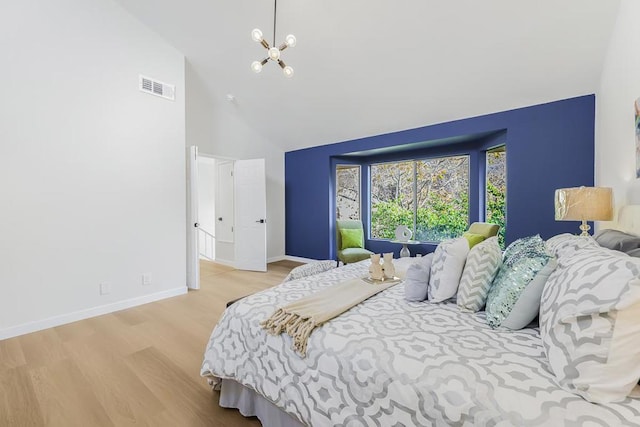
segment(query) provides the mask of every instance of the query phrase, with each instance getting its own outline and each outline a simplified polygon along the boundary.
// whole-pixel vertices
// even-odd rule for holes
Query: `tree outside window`
[[[501,227],[498,236],[501,247],[505,248],[506,214],[506,192],[507,188],[506,163],[506,148],[502,146],[486,152],[486,222],[497,224]]]
[[[340,220],[345,219],[360,220],[360,165],[338,165],[336,169],[336,219]]]
[[[414,239],[422,241],[435,242],[452,237],[460,236],[468,228],[469,206],[468,194],[469,184],[469,156],[448,157],[387,163],[371,165],[371,237],[379,239],[395,239],[395,230],[398,225],[405,225],[414,231]]]

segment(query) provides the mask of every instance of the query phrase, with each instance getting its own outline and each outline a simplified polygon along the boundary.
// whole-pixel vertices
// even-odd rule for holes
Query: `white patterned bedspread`
[[[640,425],[640,399],[628,399],[621,403],[604,405],[592,404],[560,388],[548,368],[537,328],[514,331],[492,330],[485,322],[483,314],[463,313],[452,303],[406,302],[403,297],[403,283],[388,289],[316,329],[310,337],[306,358],[302,358],[291,349],[291,339],[288,335],[270,336],[258,325],[278,307],[349,278],[366,276],[369,261],[363,261],[313,276],[291,281],[243,299],[229,307],[213,332],[207,347],[201,373],[214,380],[232,379],[254,390],[308,426],[439,426],[443,425],[480,426],[597,426]],[[410,260],[395,260],[397,264]]]

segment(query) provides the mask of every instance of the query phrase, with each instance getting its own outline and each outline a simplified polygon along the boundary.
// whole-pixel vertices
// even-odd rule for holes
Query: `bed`
[[[286,334],[270,336],[258,325],[278,307],[329,286],[367,274],[368,260],[288,282],[245,298],[230,306],[214,330],[207,345],[201,372],[215,389],[222,387],[220,405],[227,407],[236,407],[245,415],[257,415],[265,426],[420,426],[443,425],[478,426],[503,425],[640,426],[640,400],[628,398],[622,402],[603,405],[593,404],[560,388],[548,367],[537,327],[518,331],[492,330],[486,323],[482,313],[462,313],[452,301],[439,304],[405,302],[402,283],[387,289],[316,329],[310,337],[306,358],[291,350],[291,338]],[[402,269],[411,259],[395,260]]]

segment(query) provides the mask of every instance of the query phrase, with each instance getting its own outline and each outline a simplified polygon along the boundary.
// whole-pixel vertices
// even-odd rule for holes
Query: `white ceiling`
[[[205,81],[208,93],[222,101],[229,93],[236,96],[236,111],[247,124],[286,150],[324,144],[437,123],[597,92],[604,57],[620,0],[349,0],[279,0],[278,5],[277,43],[281,44],[286,34],[293,33],[298,39],[297,46],[284,52],[282,59],[295,69],[295,77],[286,80],[277,64],[268,63],[261,74],[253,74],[249,63],[265,56],[265,50],[249,36],[254,27],[260,28],[272,43],[273,0],[117,0],[122,6],[184,53],[196,74]]]

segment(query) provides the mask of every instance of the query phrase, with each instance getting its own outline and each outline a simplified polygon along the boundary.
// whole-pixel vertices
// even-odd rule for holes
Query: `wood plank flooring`
[[[218,407],[218,392],[212,392],[206,382],[199,374],[205,347],[213,327],[223,312],[227,301],[279,284],[298,263],[285,261],[269,264],[267,273],[245,272],[209,262],[201,261],[201,289],[181,296],[78,322],[6,340],[0,342],[0,426],[222,426],[261,426],[256,419],[243,417],[237,411]]]

